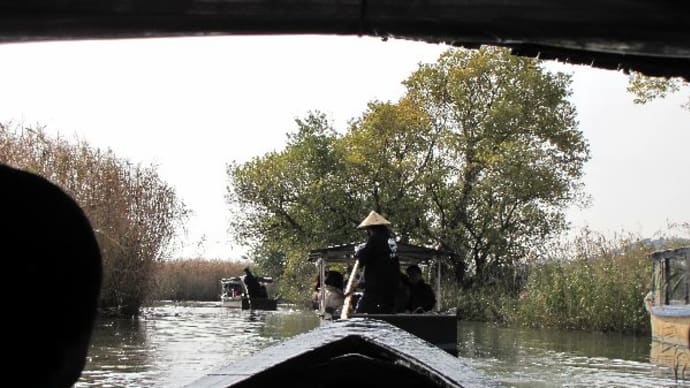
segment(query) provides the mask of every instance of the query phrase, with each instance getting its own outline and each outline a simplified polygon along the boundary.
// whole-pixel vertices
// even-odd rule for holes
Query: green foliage
[[[654,77],[646,76],[638,72],[631,72],[629,77],[628,88],[628,92],[632,93],[635,97],[634,102],[638,104],[644,104],[658,98],[664,98],[668,95],[678,92],[684,87],[688,87],[690,84],[682,78],[674,78]],[[690,95],[688,101],[682,106],[690,111]]]
[[[443,54],[437,63],[423,66],[406,81],[410,97],[426,111],[439,132],[439,149],[444,157],[438,165],[441,174],[431,174],[427,183],[427,191],[433,194],[431,205],[437,221],[430,231],[447,248],[460,253],[459,260],[471,260],[478,282],[483,283],[496,276],[501,266],[511,266],[538,242],[564,228],[563,208],[575,198],[584,162],[589,158],[588,148],[580,132],[576,130],[575,109],[568,101],[570,77],[563,74],[551,74],[542,70],[537,61],[512,56],[504,49],[484,48],[478,52],[450,51]]]
[[[343,134],[336,132],[323,114],[312,113],[297,122],[297,131],[289,135],[287,147],[283,150],[255,158],[246,163],[228,165],[228,200],[234,207],[233,226],[242,240],[253,245],[257,254],[266,257],[278,252],[283,256],[284,276],[296,281],[304,276],[306,254],[310,249],[363,239],[354,227],[372,209],[393,221],[396,234],[403,240],[419,244],[431,244],[457,253],[453,265],[457,281],[468,287],[472,280],[479,284],[488,284],[499,278],[545,238],[565,228],[563,209],[577,199],[584,162],[589,158],[588,146],[576,126],[574,107],[568,102],[570,76],[545,72],[535,59],[512,57],[507,50],[495,48],[476,50],[448,50],[434,64],[421,65],[404,83],[408,91],[397,103],[373,101]]]
[[[457,312],[459,319],[472,321],[489,322],[503,324],[508,323],[509,313],[515,309],[516,299],[512,292],[508,292],[504,288],[486,287],[475,288],[460,291],[457,296]]]
[[[140,166],[119,158],[110,151],[96,149],[82,141],[69,142],[63,139],[50,137],[40,128],[21,128],[8,125],[0,125],[0,161],[41,175],[59,185],[77,201],[89,218],[94,229],[102,251],[104,274],[100,303],[102,307],[116,309],[127,315],[137,314],[140,307],[150,292],[156,263],[160,261],[187,213],[185,206],[176,196],[174,189],[160,179],[155,166]]]
[[[578,237],[572,246],[561,249],[554,249],[555,254],[533,268],[530,274],[527,286],[520,296],[519,301],[514,309],[505,313],[513,323],[529,326],[639,333],[649,333],[649,317],[643,305],[643,298],[648,291],[651,278],[651,261],[648,256],[655,248],[647,241],[641,241],[630,237],[611,241],[588,232]],[[568,254],[558,254],[567,250]]]
[[[218,301],[221,293],[220,280],[224,278],[243,275],[243,269],[247,267],[245,263],[216,260],[206,260],[198,259],[183,259],[162,261],[156,265],[155,278],[156,287],[150,298],[156,300],[171,300]]]

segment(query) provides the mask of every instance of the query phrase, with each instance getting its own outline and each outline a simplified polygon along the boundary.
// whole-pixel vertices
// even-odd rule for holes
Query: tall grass
[[[186,216],[187,210],[172,188],[159,177],[156,166],[143,166],[118,157],[110,150],[103,151],[77,139],[68,140],[47,135],[41,127],[24,127],[8,124],[0,124],[0,162],[41,175],[64,189],[82,208],[89,218],[102,251],[104,276],[100,299],[100,306],[118,311],[126,315],[136,314],[151,290],[154,270],[157,262],[161,260]]]
[[[236,262],[217,260],[195,259],[179,259],[175,260],[169,260],[158,263],[155,273],[156,287],[152,295],[152,299],[165,300],[185,300],[208,301],[219,300],[221,290],[219,281],[223,278],[242,275],[247,264],[242,262]]]
[[[609,238],[585,230],[572,243],[556,246],[537,264],[532,267],[527,285],[512,309],[505,312],[509,320],[520,325],[538,327],[550,327],[645,334],[650,332],[650,320],[642,300],[650,288],[652,265],[649,255],[655,250],[673,248],[687,243],[686,239],[675,237],[662,237],[656,240],[644,239],[632,235]],[[671,229],[689,231],[688,225],[670,225]]]
[[[650,331],[650,321],[642,300],[650,288],[652,264],[648,255],[655,250],[673,248],[688,242],[679,238],[662,238],[652,241],[631,235],[610,238],[585,230],[572,241],[551,243],[544,247],[542,254],[534,257],[527,267],[527,281],[517,296],[509,287],[493,286],[458,291],[458,312],[461,319],[478,320],[533,327],[550,327],[596,331],[644,334]]]
[[[652,266],[648,255],[655,248],[648,243],[630,238],[609,240],[602,237],[589,235],[578,238],[568,256],[546,257],[545,261],[532,269],[526,289],[522,293],[512,314],[507,314],[511,320],[522,325],[537,327],[557,327],[571,329],[641,333],[649,333],[649,318],[643,306],[644,295],[648,292]]]

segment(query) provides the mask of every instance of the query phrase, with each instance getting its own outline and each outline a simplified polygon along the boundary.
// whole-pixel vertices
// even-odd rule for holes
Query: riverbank
[[[646,335],[650,334],[650,318],[644,307],[643,299],[650,289],[652,264],[649,256],[653,251],[672,248],[688,243],[687,239],[674,238],[670,239],[646,240],[632,236],[610,239],[587,231],[568,244],[548,246],[544,254],[521,266],[521,271],[516,271],[519,281],[499,279],[474,289],[459,291],[456,296],[459,316],[465,319],[483,321],[513,326],[624,333]]]

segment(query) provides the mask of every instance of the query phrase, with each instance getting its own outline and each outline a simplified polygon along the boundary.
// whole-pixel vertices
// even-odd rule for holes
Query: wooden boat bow
[[[496,386],[494,382],[470,366],[467,360],[452,356],[437,347],[386,322],[369,319],[353,318],[348,320],[331,322],[311,331],[265,349],[245,359],[216,371],[188,386],[203,388],[269,386],[273,385],[307,387],[344,387],[393,386],[397,388],[416,387],[479,387]]]

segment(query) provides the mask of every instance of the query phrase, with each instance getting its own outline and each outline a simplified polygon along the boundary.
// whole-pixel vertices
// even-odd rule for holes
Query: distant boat
[[[260,295],[252,296],[244,280],[244,276],[240,277],[236,277],[224,278],[220,280],[221,286],[221,302],[224,307],[235,308],[239,308],[247,310],[277,310],[277,299],[269,297],[266,291],[266,285],[274,280],[270,277],[255,277],[261,290]]]
[[[221,288],[221,301],[223,306],[233,308],[242,308],[242,295],[246,292],[244,284],[240,277],[232,277],[230,278],[224,278],[220,280]]]
[[[425,341],[385,322],[369,319],[357,318],[327,323],[307,333],[299,335],[260,351],[249,357],[210,373],[188,386],[198,388],[283,387],[298,387],[302,388],[321,387],[337,388],[380,387],[410,388],[415,387],[465,388],[498,386],[497,384],[462,360],[447,353]]]
[[[685,370],[690,364],[690,246],[671,250],[657,251],[650,255],[653,262],[652,289],[647,295],[644,300],[645,307],[650,315],[652,338],[650,361],[655,364],[671,367],[677,377],[685,378]]]

